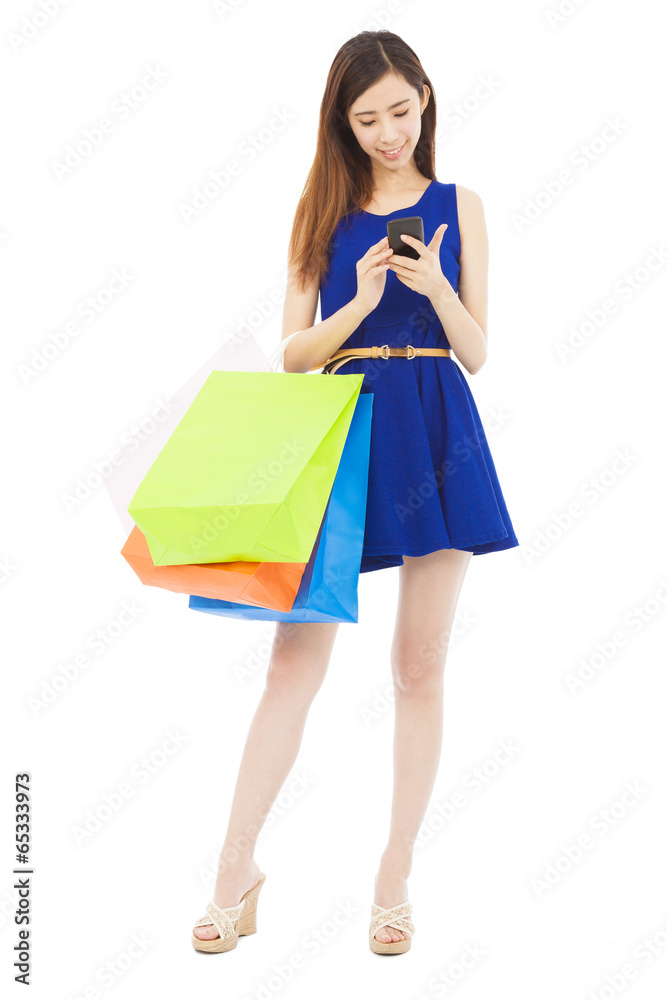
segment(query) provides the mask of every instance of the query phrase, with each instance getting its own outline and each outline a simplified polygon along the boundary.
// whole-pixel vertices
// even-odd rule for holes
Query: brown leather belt
[[[451,356],[451,349],[437,348],[416,348],[410,345],[404,348],[391,348],[386,344],[379,347],[341,349],[335,352],[324,364],[322,374],[333,374],[341,365],[355,358],[375,358],[404,357],[411,359],[417,356]],[[323,365],[318,365],[308,371],[315,371]]]

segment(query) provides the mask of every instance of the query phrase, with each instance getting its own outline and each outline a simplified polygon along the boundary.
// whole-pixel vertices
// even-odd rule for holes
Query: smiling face
[[[395,171],[409,164],[421,133],[421,114],[428,102],[430,90],[425,84],[423,100],[420,104],[418,91],[401,78],[392,73],[387,75],[363,93],[351,106],[348,113],[349,124],[362,149],[369,155],[374,172],[377,168]]]

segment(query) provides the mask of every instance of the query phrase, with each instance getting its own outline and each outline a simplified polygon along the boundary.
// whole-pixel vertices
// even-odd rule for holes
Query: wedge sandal
[[[197,950],[210,953],[221,953],[234,949],[237,945],[240,936],[256,933],[256,912],[258,896],[266,877],[263,873],[258,882],[243,895],[239,904],[224,909],[217,906],[212,899],[206,906],[206,915],[195,922],[194,927],[211,924],[217,929],[219,937],[207,940],[192,934],[192,945]]]
[[[410,918],[412,913],[412,905],[408,900],[389,908],[384,908],[374,903],[372,904],[369,940],[371,950],[378,954],[398,954],[406,952],[410,949],[415,927]],[[410,936],[395,942],[384,942],[376,940],[375,935],[380,928],[388,925],[405,932],[409,932]]]

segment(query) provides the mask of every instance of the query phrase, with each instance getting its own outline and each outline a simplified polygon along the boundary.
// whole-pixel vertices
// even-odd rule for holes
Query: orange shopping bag
[[[202,564],[154,565],[145,536],[136,524],[120,552],[144,584],[186,594],[196,593],[201,596],[287,612],[291,611],[307,564],[290,562],[254,562],[236,561]]]

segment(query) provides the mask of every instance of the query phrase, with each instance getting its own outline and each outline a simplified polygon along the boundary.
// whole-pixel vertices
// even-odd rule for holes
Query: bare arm
[[[448,340],[455,354],[470,374],[474,374],[480,370],[487,358],[488,265],[489,247],[483,205],[478,193],[457,184],[456,191],[461,240],[460,269],[458,295],[454,294],[448,281],[442,294],[433,300],[433,305],[446,331]]]
[[[366,313],[356,297],[325,320],[314,325],[319,293],[319,283],[314,279],[302,293],[296,289],[290,270],[286,291],[283,313],[282,339],[296,331],[300,331],[290,342],[284,353],[284,371],[289,372],[306,372],[321,365],[339,348],[362,321]]]

